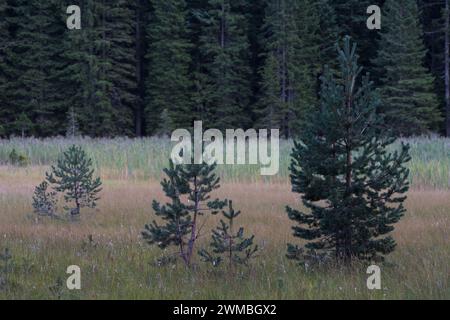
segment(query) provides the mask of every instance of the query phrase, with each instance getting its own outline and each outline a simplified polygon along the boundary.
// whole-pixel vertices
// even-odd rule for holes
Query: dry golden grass
[[[309,274],[299,280],[300,268],[284,258],[286,243],[296,241],[291,235],[291,223],[285,212],[285,205],[300,206],[298,195],[291,193],[289,184],[258,184],[246,183],[234,184],[224,183],[215,196],[232,199],[235,207],[243,212],[238,222],[245,227],[247,232],[255,234],[258,244],[262,249],[256,270],[266,277],[260,279],[258,274],[250,275],[248,281],[234,287],[212,288],[213,283],[208,283],[194,292],[177,290],[179,281],[191,281],[184,276],[148,267],[148,263],[160,254],[158,250],[148,248],[140,239],[140,233],[145,223],[154,219],[150,205],[153,199],[165,201],[158,181],[105,180],[100,204],[97,210],[83,212],[80,222],[36,221],[31,213],[31,198],[34,188],[40,181],[39,170],[0,168],[0,247],[10,246],[15,254],[25,259],[36,259],[32,264],[37,265],[43,275],[31,277],[24,281],[21,273],[14,275],[19,287],[4,298],[17,297],[47,298],[49,282],[55,280],[57,274],[64,274],[64,264],[76,264],[77,260],[66,261],[65,252],[73,259],[80,259],[80,265],[87,265],[93,269],[114,268],[118,273],[114,281],[91,275],[92,287],[78,297],[87,298],[258,298],[450,298],[449,280],[450,244],[450,190],[411,190],[406,205],[408,211],[393,233],[399,247],[388,259],[397,266],[384,277],[392,293],[379,293],[369,292],[365,289],[364,270],[344,276],[337,274]],[[80,250],[81,245],[91,234],[99,248],[95,258],[86,258]],[[159,281],[167,280],[157,294],[146,287],[154,285],[145,284],[147,273],[150,278],[159,273]],[[33,284],[37,282],[34,293],[27,292],[19,283]],[[205,230],[209,230],[215,225],[217,217],[210,217]],[[115,287],[105,288],[105,281],[121,283]],[[133,271],[144,275],[129,274],[125,271],[127,264]],[[145,282],[136,287],[130,283],[137,281],[134,277]],[[206,244],[209,239],[206,235],[200,242],[200,246]],[[93,266],[93,260],[97,261],[98,265]],[[282,286],[276,290],[271,287]]]

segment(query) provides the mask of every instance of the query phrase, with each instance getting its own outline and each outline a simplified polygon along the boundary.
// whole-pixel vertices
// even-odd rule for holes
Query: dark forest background
[[[336,54],[335,43],[346,34],[357,41],[360,61],[379,89],[387,125],[399,135],[406,136],[433,132],[450,135],[450,115],[449,70],[449,22],[448,0],[438,1],[392,0],[381,1],[369,0],[106,0],[0,0],[0,136],[7,137],[12,135],[45,137],[54,135],[79,134],[97,137],[166,135],[176,128],[190,128],[195,120],[203,120],[205,127],[225,128],[280,128],[283,137],[292,137],[298,133],[309,112],[317,107],[321,75],[325,65],[335,68]],[[68,30],[66,26],[66,8],[72,4],[80,5],[82,14],[82,30]],[[382,6],[382,30],[369,30],[366,26],[368,5]]]

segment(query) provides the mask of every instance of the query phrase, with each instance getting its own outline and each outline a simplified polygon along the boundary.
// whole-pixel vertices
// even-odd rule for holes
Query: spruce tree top
[[[381,86],[380,91],[383,101],[381,111],[386,117],[387,125],[395,131],[397,135],[406,136],[425,134],[431,129],[436,129],[436,125],[442,120],[439,109],[439,102],[435,93],[435,79],[424,65],[427,54],[427,50],[424,44],[423,33],[423,28],[420,22],[420,12],[416,0],[387,0],[383,8],[383,26],[380,33],[379,48],[376,59],[372,60],[376,67],[375,70],[380,77]]]

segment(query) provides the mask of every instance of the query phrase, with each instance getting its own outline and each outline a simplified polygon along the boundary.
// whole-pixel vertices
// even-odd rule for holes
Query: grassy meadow
[[[235,207],[243,212],[236,223],[243,225],[248,233],[254,233],[260,252],[249,268],[241,268],[232,274],[220,269],[216,270],[197,260],[193,270],[187,270],[181,265],[159,266],[156,261],[164,253],[145,244],[139,236],[144,224],[153,220],[151,205],[153,199],[164,201],[164,195],[159,184],[162,169],[167,164],[171,148],[170,141],[160,139],[68,140],[55,138],[46,140],[24,139],[0,140],[0,249],[9,248],[13,256],[7,276],[8,285],[0,290],[0,299],[261,299],[450,299],[450,139],[422,138],[410,139],[412,160],[409,164],[411,187],[406,204],[408,211],[393,233],[399,246],[382,266],[382,290],[368,290],[366,286],[366,265],[356,264],[351,268],[329,267],[313,270],[303,268],[285,257],[287,242],[299,242],[291,236],[291,223],[285,212],[285,205],[300,206],[299,196],[290,191],[288,167],[291,142],[282,142],[280,153],[280,174],[274,177],[260,177],[259,166],[219,166],[218,173],[222,179],[222,187],[214,194],[219,197],[232,199]],[[44,173],[56,159],[59,153],[73,143],[82,145],[93,159],[95,168],[104,181],[101,202],[96,210],[83,210],[80,221],[36,220],[32,213],[31,198],[35,186],[42,181]],[[59,279],[66,280],[66,268],[70,265],[79,265],[82,271],[82,291],[70,291],[57,284]],[[27,166],[12,166],[8,164],[8,156],[13,148],[26,157]],[[214,228],[218,217],[209,217],[206,230]],[[199,248],[208,244],[210,238],[206,235],[199,240]]]

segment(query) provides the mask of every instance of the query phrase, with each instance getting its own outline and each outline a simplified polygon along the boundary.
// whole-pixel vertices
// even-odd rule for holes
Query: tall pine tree
[[[320,23],[320,17],[316,6],[313,1],[307,0],[294,1],[290,0],[268,0],[266,12],[266,17],[263,32],[263,40],[265,44],[265,64],[261,72],[262,83],[261,88],[260,111],[261,125],[266,127],[279,128],[285,137],[289,137],[297,133],[302,121],[315,101],[316,79],[319,69],[319,62],[317,58],[320,52],[321,46],[319,35]]]
[[[136,75],[137,71],[137,64],[136,43],[135,32],[136,28],[135,11],[137,7],[136,1],[118,0],[110,0],[108,8],[107,25],[107,33],[105,37],[109,37],[110,45],[110,49],[108,53],[108,59],[111,59],[111,63],[110,68],[107,72],[113,84],[111,95],[112,106],[115,113],[114,124],[116,128],[116,134],[132,136],[135,135],[134,124],[134,112],[139,100],[137,79]]]
[[[202,108],[196,114],[196,120],[204,120],[207,126],[221,129],[247,127],[251,125],[251,119],[248,111],[251,93],[251,75],[248,32],[248,21],[244,13],[247,9],[248,2],[244,0],[209,0],[204,8],[195,12],[195,16],[199,19],[201,26],[199,41],[201,56],[198,60],[198,70],[196,78],[198,92],[196,102],[200,104]]]
[[[9,104],[16,114],[23,114],[34,123],[28,133],[43,136],[61,133],[58,124],[58,118],[61,113],[60,107],[58,102],[62,99],[60,91],[57,87],[58,80],[56,76],[60,67],[61,41],[61,35],[63,28],[58,19],[58,3],[54,0],[44,2],[38,1],[18,1],[11,3],[9,8],[10,12],[8,19],[14,32],[14,40],[9,43],[7,55],[10,76],[14,79],[4,89],[10,100]],[[13,129],[16,134],[20,132],[20,119],[16,115]]]
[[[367,8],[372,5],[377,5],[381,7],[385,0],[333,0],[329,2],[333,7],[340,37],[341,36],[348,35],[358,43],[361,57],[360,64],[370,70],[371,64],[371,60],[376,53],[376,48],[375,46],[378,35],[378,30],[369,30],[366,25],[369,14],[367,14]],[[382,28],[384,28],[383,24],[384,22],[384,12],[382,18]]]
[[[7,134],[8,110],[6,105],[7,101],[5,87],[8,82],[8,78],[6,64],[6,56],[7,48],[10,44],[9,24],[7,21],[7,10],[8,6],[6,1],[2,1],[0,4],[0,69],[0,137]]]
[[[291,175],[292,191],[301,194],[303,204],[307,210],[301,211],[287,206],[288,217],[297,223],[293,228],[294,236],[307,241],[306,250],[294,245],[288,245],[288,257],[295,259],[334,257],[338,262],[348,263],[354,258],[365,260],[378,260],[395,249],[395,242],[389,234],[405,211],[402,203],[407,198],[403,195],[408,189],[408,170],[404,165],[409,159],[409,145],[402,145],[401,149],[390,153],[387,149],[396,139],[385,130],[379,130],[382,119],[377,113],[379,100],[367,76],[360,78],[361,70],[357,62],[356,47],[347,36],[344,42],[343,50],[339,50],[339,70],[337,79],[328,69],[322,79],[322,84],[320,96],[320,110],[313,112],[292,152]]]
[[[190,52],[191,46],[188,35],[187,10],[185,0],[153,0],[150,22],[147,28],[147,34],[149,45],[147,57],[149,64],[147,82],[146,121],[148,134],[167,133],[177,128],[186,128],[193,126],[193,119],[191,113],[192,104],[190,98],[191,80],[189,76],[189,69],[191,62]],[[162,114],[167,116],[170,121],[162,121]],[[162,127],[163,123],[170,123],[170,127],[166,128]]]
[[[335,10],[332,4],[334,0],[321,0],[315,4],[319,7],[318,8],[320,20],[320,58],[319,60],[322,67],[327,65],[331,67],[336,65],[335,53],[336,43],[339,37],[339,27],[337,23],[337,19]]]
[[[377,71],[381,76],[381,93],[383,100],[383,107],[381,111],[386,115],[388,125],[396,130],[398,135],[405,136],[424,133],[431,129],[435,129],[437,122],[441,119],[439,111],[437,98],[434,92],[434,80],[431,74],[424,66],[425,57],[427,52],[423,42],[423,35],[422,26],[419,20],[419,10],[415,0],[387,0],[384,9],[383,25],[380,36],[378,56],[374,61]]]
[[[425,41],[429,54],[427,56],[427,64],[435,78],[435,86],[446,118],[441,127],[446,135],[450,138],[450,1],[448,0],[429,3],[430,2],[422,0],[418,2],[424,27]]]
[[[101,0],[103,1],[81,0],[80,4],[82,12],[82,30],[66,30],[64,38],[64,60],[65,64],[61,77],[64,81],[68,94],[66,113],[73,107],[78,116],[80,124],[80,129],[83,133],[94,136],[134,135],[134,123],[133,119],[135,106],[138,100],[136,71],[137,67],[135,48],[135,31],[134,6],[125,1]]]

